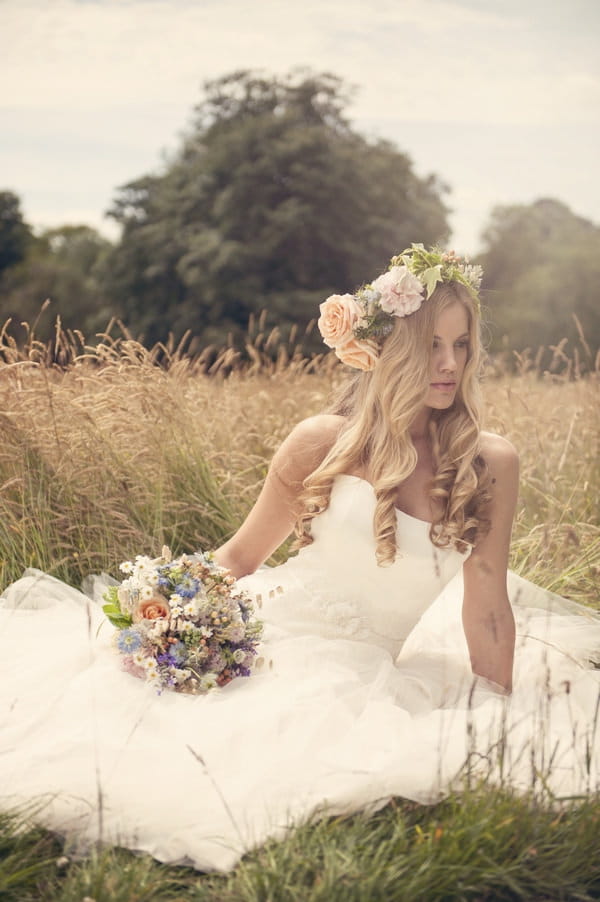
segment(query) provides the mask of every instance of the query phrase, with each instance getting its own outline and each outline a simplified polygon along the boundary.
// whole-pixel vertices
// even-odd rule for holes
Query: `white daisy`
[[[158,677],[158,673],[157,664],[154,658],[146,657],[142,665],[146,672],[146,678],[150,680]]]
[[[217,687],[218,684],[216,675],[210,672],[203,675],[200,681],[199,687],[201,691],[208,691]]]

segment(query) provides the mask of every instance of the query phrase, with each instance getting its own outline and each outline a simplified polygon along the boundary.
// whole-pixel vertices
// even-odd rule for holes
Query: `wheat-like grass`
[[[258,493],[272,452],[297,421],[322,409],[340,377],[339,368],[328,359],[306,360],[296,346],[278,345],[276,333],[266,336],[252,323],[244,365],[233,347],[188,357],[185,346],[158,345],[148,350],[125,332],[115,339],[107,333],[91,348],[81,335],[59,331],[51,348],[31,339],[21,350],[6,337],[0,349],[0,391],[3,440],[0,450],[0,576],[3,584],[17,577],[25,566],[38,566],[77,584],[88,571],[112,570],[125,555],[157,551],[164,542],[176,550],[215,546],[236,528]],[[513,376],[491,373],[486,380],[487,427],[512,439],[521,457],[521,495],[515,526],[511,564],[518,572],[572,598],[599,605],[600,543],[598,442],[600,410],[596,375],[574,378],[572,368],[562,376],[542,376],[530,367]]]
[[[595,376],[573,380],[528,374],[490,381],[486,386],[488,428],[503,434],[514,443],[520,453],[520,497],[513,535],[511,565],[521,574],[551,590],[599,606],[600,568],[600,472],[598,440],[600,433],[600,413],[598,382]]]

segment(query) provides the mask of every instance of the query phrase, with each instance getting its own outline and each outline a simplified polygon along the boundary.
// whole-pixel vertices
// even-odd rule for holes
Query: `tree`
[[[17,195],[10,191],[0,191],[0,275],[8,268],[20,262],[25,256],[31,237],[31,231],[24,221],[20,207],[20,201]]]
[[[600,228],[589,221],[574,214],[565,204],[553,199],[540,199],[531,204],[498,207],[493,210],[490,223],[483,236],[486,247],[480,261],[485,269],[483,286],[491,322],[493,340],[490,348],[497,350],[504,346],[517,350],[555,344],[565,337],[573,344],[579,341],[578,330],[574,317],[578,319],[590,347],[595,350],[600,344],[600,305],[598,301],[600,278]]]
[[[80,329],[88,335],[104,328],[109,321],[112,311],[101,290],[98,274],[104,258],[112,244],[92,228],[84,225],[66,225],[44,231],[30,240],[27,253],[23,260],[5,271],[0,281],[0,319],[4,322],[10,318],[13,322],[13,335],[16,325],[24,321],[31,324],[37,320],[43,303],[48,297],[51,302],[43,318],[37,322],[36,333],[43,341],[52,335],[56,319],[59,315],[65,327]]]
[[[343,114],[351,93],[336,76],[326,74],[294,73],[284,78],[267,78],[244,70],[208,83],[190,132],[163,174],[141,178],[121,188],[109,213],[122,225],[122,238],[107,262],[106,283],[110,294],[116,298],[129,325],[154,340],[190,329],[207,341],[222,341],[228,330],[244,328],[250,315],[267,308],[271,324],[305,324],[316,314],[318,302],[334,291],[352,291],[363,281],[378,274],[392,256],[412,241],[443,241],[448,235],[446,209],[440,197],[446,189],[434,176],[422,179],[415,176],[410,159],[386,141],[369,142],[352,130]]]

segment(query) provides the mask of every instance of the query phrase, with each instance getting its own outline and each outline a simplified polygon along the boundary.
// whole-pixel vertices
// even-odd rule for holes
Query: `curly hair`
[[[469,326],[469,347],[464,373],[453,404],[449,409],[432,410],[429,425],[433,456],[434,474],[429,490],[434,515],[430,530],[431,541],[438,547],[453,546],[463,552],[490,528],[485,511],[489,498],[487,469],[480,453],[481,399],[479,383],[481,352],[478,310],[469,291],[459,282],[440,283],[428,300],[414,314],[396,319],[393,330],[383,343],[379,360],[374,370],[355,374],[337,397],[329,411],[344,416],[345,422],[331,449],[317,469],[306,478],[301,496],[302,510],[296,524],[297,546],[307,545],[312,541],[310,525],[313,518],[327,508],[335,475],[361,470],[368,473],[377,499],[373,523],[377,560],[380,565],[391,565],[397,553],[397,523],[395,502],[399,485],[411,475],[417,465],[417,453],[410,434],[410,426],[423,407],[429,387],[430,355],[436,321],[441,312],[459,301],[466,309]]]

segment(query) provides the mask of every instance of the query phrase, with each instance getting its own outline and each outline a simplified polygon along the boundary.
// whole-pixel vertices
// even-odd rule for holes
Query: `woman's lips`
[[[431,383],[431,387],[436,390],[444,392],[450,392],[455,390],[456,386],[456,382],[437,382],[435,383]]]

